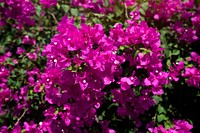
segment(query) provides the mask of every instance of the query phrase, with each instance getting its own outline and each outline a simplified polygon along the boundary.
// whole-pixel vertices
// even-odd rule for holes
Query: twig
[[[155,126],[157,119],[157,109],[154,117],[154,126]]]
[[[58,23],[58,21],[53,13],[50,13],[54,20],[57,25]]]
[[[17,119],[17,122],[13,125],[17,125],[19,122],[24,116],[28,110],[28,109],[29,108],[25,109],[21,116]]]
[[[128,14],[126,2],[126,0],[123,0],[125,13],[126,18],[129,19]]]

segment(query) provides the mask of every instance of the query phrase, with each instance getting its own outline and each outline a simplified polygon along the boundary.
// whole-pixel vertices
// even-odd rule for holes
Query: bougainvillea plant
[[[0,133],[94,133],[184,133],[199,132],[200,117],[198,106],[200,102],[200,10],[199,1],[187,0],[153,0],[149,1],[135,0],[0,0]]]

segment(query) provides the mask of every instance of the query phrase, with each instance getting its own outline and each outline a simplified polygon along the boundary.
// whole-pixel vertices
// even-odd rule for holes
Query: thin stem
[[[154,117],[154,127],[156,125],[157,117],[157,109]]]
[[[58,23],[58,21],[53,13],[50,13],[54,20],[57,25]]]
[[[129,19],[128,14],[127,5],[126,4],[126,0],[123,0],[124,6],[125,15],[127,19]]]
[[[17,125],[18,124],[21,119],[22,119],[28,110],[28,109],[29,108],[25,109],[21,116],[18,118],[16,123],[14,124]]]

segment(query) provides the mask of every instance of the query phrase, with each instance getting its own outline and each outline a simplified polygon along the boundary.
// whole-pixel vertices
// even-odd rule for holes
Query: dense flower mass
[[[106,94],[101,90],[107,85],[115,81],[114,76],[120,72],[120,64],[125,60],[116,54],[117,47],[114,47],[112,40],[107,37],[104,33],[102,25],[96,25],[92,27],[83,24],[80,29],[76,28],[73,24],[73,20],[71,20],[66,17],[64,17],[60,23],[57,28],[60,33],[55,35],[50,44],[46,46],[43,52],[47,57],[48,61],[46,71],[42,77],[43,82],[45,82],[46,86],[46,100],[51,104],[57,104],[66,108],[64,112],[60,112],[60,114],[66,114],[68,119],[67,125],[73,126],[77,126],[81,127],[85,124],[90,126],[95,119],[95,113],[102,103],[103,97]],[[71,70],[65,70],[70,67],[71,67]],[[61,50],[63,51],[60,53],[56,52]],[[59,88],[54,85],[58,84]],[[66,117],[63,117],[65,122]],[[53,90],[55,93],[51,94]],[[81,120],[85,122],[83,124]]]
[[[72,3],[71,4],[74,6],[78,6],[83,7],[86,9],[90,9],[94,11],[94,12],[105,13],[106,13],[107,8],[106,7],[104,0],[99,0],[95,1],[91,0],[74,0],[70,2]],[[110,4],[108,5],[113,4],[115,3],[113,2],[115,1],[111,0],[107,2]],[[111,8],[108,10],[112,11],[113,9]]]
[[[32,2],[33,1],[27,0],[1,0],[0,2],[2,6],[0,6],[0,26],[4,26],[6,24],[6,20],[8,19],[12,19],[16,21],[18,23],[15,25],[14,26],[18,28],[22,28],[24,24],[25,25],[33,26],[34,25],[34,21],[33,16],[35,13],[35,8]]]
[[[199,110],[195,108],[194,115],[187,115],[193,104],[197,105],[200,92],[200,54],[199,50],[200,26],[200,7],[192,0],[185,1],[179,0],[155,0],[144,2],[133,0],[75,0],[69,1],[59,0],[0,0],[0,45],[0,80],[0,133],[18,133],[22,132],[29,133],[86,133],[93,132],[97,133],[138,132],[163,133],[189,133],[198,130],[199,120]],[[189,101],[179,104],[177,98],[181,100],[182,97]]]
[[[105,0],[74,0],[70,2],[73,6],[77,6],[82,7],[86,9],[90,9],[95,12],[98,13],[102,13],[104,14],[110,12],[114,12],[115,10],[113,6],[113,5],[117,5],[120,4],[118,5],[133,6],[135,3],[136,5],[136,0],[127,0],[123,1],[119,0],[107,0],[109,1]]]
[[[53,6],[57,6],[56,5],[58,1],[59,0],[40,0],[40,4],[43,4],[45,6],[43,7],[49,8]]]
[[[176,120],[178,121],[174,121],[174,126],[172,128],[166,129],[161,125],[162,126],[156,127],[151,128],[151,124],[147,125],[149,126],[148,129],[151,133],[190,133],[190,130],[194,127],[187,122],[188,121],[180,120]]]
[[[190,14],[186,11],[189,9],[194,7],[194,0],[192,0],[184,1],[184,2],[180,0],[164,0],[156,2],[158,1],[155,0],[153,0],[149,2],[149,6],[152,7],[148,9],[147,12],[147,17],[151,17],[156,21],[168,22],[172,20],[172,17],[176,15],[178,13],[184,12],[185,16]]]

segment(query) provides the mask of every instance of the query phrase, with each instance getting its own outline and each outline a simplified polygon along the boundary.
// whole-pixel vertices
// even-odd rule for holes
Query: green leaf
[[[12,62],[11,58],[7,58],[6,61],[7,64],[14,66],[15,65],[13,61]]]
[[[3,2],[1,2],[0,5],[2,7],[4,7],[5,3]]]
[[[71,14],[74,16],[78,16],[79,14],[78,9],[73,8],[71,9],[70,10]]]
[[[183,60],[183,58],[179,58],[175,61],[178,62],[179,62]]]
[[[127,132],[129,133],[134,133],[134,129],[132,129]]]
[[[26,70],[22,69],[19,69],[19,73],[23,75],[24,74],[26,74]]]
[[[21,87],[21,82],[19,81],[16,82],[16,87],[19,88]]]
[[[19,38],[16,40],[18,45],[22,43],[20,42],[22,42],[20,38]]]
[[[12,41],[12,36],[11,35],[7,35],[6,40],[4,41],[8,42]]]
[[[115,12],[117,17],[122,15],[123,11],[124,10],[122,10],[117,6],[113,7],[115,8]]]
[[[91,14],[94,15],[96,17],[100,18],[106,16],[104,14],[94,13]]]
[[[61,7],[59,3],[58,2],[56,6],[58,10],[59,8],[60,10],[60,6]]]
[[[58,108],[55,112],[55,114],[56,116],[59,112]]]
[[[173,123],[170,121],[166,121],[164,124],[165,129],[168,129],[173,127]]]
[[[180,50],[176,49],[175,48],[172,52],[172,55],[179,55],[180,54]]]
[[[165,35],[167,34],[167,30],[165,29],[161,29],[160,31],[161,35],[160,33],[160,37],[162,44],[163,45],[165,46],[163,46],[164,48],[168,47],[167,42],[166,36]]]
[[[160,96],[154,95],[153,97],[157,104],[162,101],[162,97]]]
[[[113,20],[114,14],[109,13],[107,16],[108,19]]]
[[[139,48],[142,52],[144,54],[150,53],[152,51],[145,48]]]
[[[159,123],[163,121],[168,120],[168,118],[163,114],[161,114],[157,116],[157,120]]]
[[[166,114],[166,112],[164,108],[160,105],[159,105],[157,109],[159,114],[163,114],[161,113]]]
[[[147,2],[143,2],[141,6],[144,10],[147,10],[148,9],[148,5],[149,3]]]
[[[101,23],[100,19],[99,19],[95,17],[95,18],[92,19],[94,23]]]
[[[101,116],[98,116],[99,121],[100,120],[103,120],[103,116],[99,115]]]
[[[36,8],[36,12],[37,16],[40,16],[41,12],[42,9],[40,5],[37,5]]]
[[[120,106],[116,103],[113,103],[109,105],[108,108],[109,109],[115,106]]]
[[[30,90],[29,94],[30,93],[31,96],[33,94],[33,90]]]
[[[109,5],[109,0],[105,0],[104,3],[107,8]]]
[[[164,52],[166,57],[166,58],[170,58],[172,54],[171,53],[170,49],[169,48],[165,48]]]
[[[135,59],[137,55],[138,55],[139,51],[140,50],[136,50],[133,56]]]
[[[69,10],[71,8],[67,5],[63,5],[65,4],[61,5],[62,8],[65,12],[66,14]]]
[[[4,46],[0,46],[0,53],[5,53],[5,47]]]
[[[21,133],[25,133],[25,129],[23,129],[22,128]]]
[[[120,50],[124,50],[126,48],[124,46],[120,46],[119,49]]]
[[[166,63],[169,68],[170,68],[171,64],[171,62],[169,58]]]
[[[145,11],[142,9],[140,9],[140,13],[143,15],[145,15]]]

